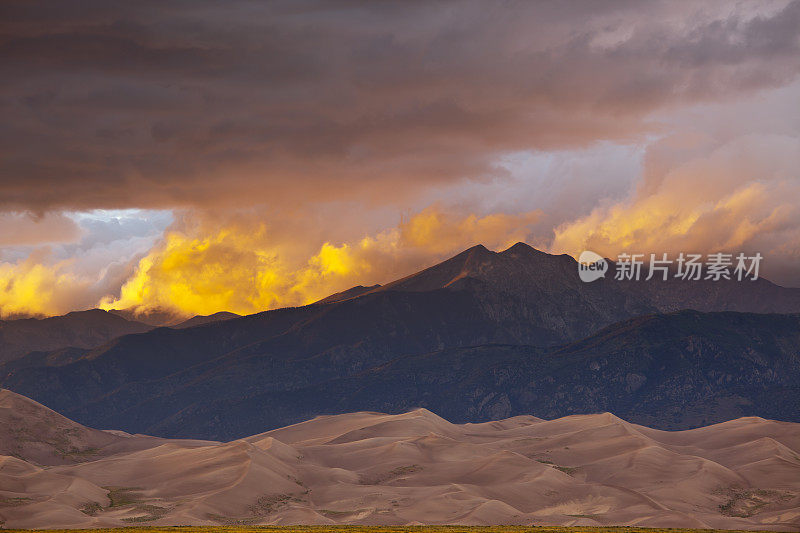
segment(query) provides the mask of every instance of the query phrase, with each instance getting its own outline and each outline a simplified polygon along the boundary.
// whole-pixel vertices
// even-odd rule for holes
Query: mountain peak
[[[369,286],[358,285],[346,290],[332,294],[314,303],[317,304],[325,304],[338,302],[358,297],[369,292],[377,289],[381,287],[380,283]]]
[[[240,317],[240,315],[226,311],[222,311],[208,315],[197,315],[183,322],[170,326],[175,329],[181,329],[218,322]]]
[[[564,264],[564,256],[557,256],[538,250],[523,242],[518,242],[509,248],[499,253],[490,250],[480,244],[473,246],[442,262],[412,275],[383,286],[379,290],[423,291],[460,286],[460,282],[466,278],[475,278],[491,284],[495,287],[514,291],[522,285],[537,284],[536,278],[541,278],[545,272],[558,272],[560,279],[567,271]]]
[[[451,286],[455,282],[466,277],[471,277],[474,272],[484,269],[496,261],[498,254],[489,250],[482,243],[469,248],[446,260],[421,271],[383,286],[378,290],[423,291],[434,290]]]
[[[77,311],[72,311],[62,316],[65,318],[80,319],[88,319],[92,318],[99,319],[124,320],[128,321],[129,319],[109,312],[98,308],[92,308],[92,309]],[[50,317],[54,319],[58,317]]]
[[[477,244],[440,263],[440,265],[447,264],[452,262],[457,263],[461,261],[478,260],[491,260],[497,253],[488,249],[483,244]],[[437,265],[430,268],[436,268]]]
[[[494,253],[489,250],[482,244],[477,244],[467,249],[464,253],[468,252],[487,253]]]
[[[536,249],[526,243],[522,242],[518,242],[500,253],[502,255],[519,257],[520,256],[528,256],[532,255],[541,256],[545,256],[552,255],[545,252]]]
[[[536,250],[526,243],[522,242],[523,241],[519,241],[501,253],[508,252],[521,251],[525,251]]]

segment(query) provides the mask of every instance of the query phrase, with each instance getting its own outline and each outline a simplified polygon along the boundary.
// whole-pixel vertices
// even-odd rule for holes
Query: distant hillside
[[[231,319],[241,316],[234,313],[226,312],[220,312],[209,315],[197,315],[187,320],[171,326],[174,329],[182,329]]]
[[[108,312],[129,320],[134,320],[155,327],[170,327],[185,321],[187,319],[185,315],[177,314],[173,311],[156,309],[152,310],[138,311],[132,308],[127,309],[111,309]]]
[[[670,314],[641,317],[613,325],[584,340],[553,350],[517,345],[487,345],[452,349],[399,358],[361,373],[289,392],[271,393],[218,407],[230,414],[227,424],[250,424],[254,419],[279,424],[316,414],[368,410],[399,413],[414,407],[426,407],[456,422],[491,420],[525,413],[547,418],[586,413],[612,411],[632,421],[663,429],[684,429],[752,415],[800,422],[800,315],[772,315],[683,311]],[[193,418],[185,411],[181,422],[201,427],[207,423],[200,414]],[[272,405],[273,412],[265,416],[257,412],[256,405]]]
[[[33,351],[49,351],[67,347],[94,348],[122,335],[147,331],[153,328],[143,323],[129,320],[111,313],[97,309],[87,311],[73,312],[66,315],[41,319],[32,318],[0,321],[0,362],[10,361]]]
[[[65,353],[71,357],[81,349],[93,349],[124,335],[149,331],[160,326],[155,315],[148,315],[153,323],[134,320],[132,313],[91,309],[92,310],[71,312],[65,315],[46,318],[31,318],[8,320],[0,320],[0,363],[12,361],[32,352],[37,352],[31,355],[31,361],[47,359],[51,362],[57,359],[62,364],[65,360]],[[168,326],[175,329],[182,329],[226,320],[240,316],[230,312],[220,312],[207,316],[197,315],[187,320]],[[23,365],[30,366],[30,360]]]
[[[333,294],[316,302],[318,304],[322,304],[333,303],[354,298],[375,290],[381,287],[381,285],[377,284],[372,286],[366,286],[359,285],[338,293]]]

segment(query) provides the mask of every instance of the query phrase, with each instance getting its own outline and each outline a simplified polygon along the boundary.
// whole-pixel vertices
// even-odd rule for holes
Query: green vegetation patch
[[[750,489],[728,488],[726,489],[718,489],[715,493],[724,495],[728,497],[727,501],[719,506],[720,513],[726,516],[748,518],[760,512],[767,506],[771,504],[790,500],[796,495],[789,491],[783,491],[763,489]]]
[[[255,524],[258,520],[257,518],[238,518],[230,517],[214,513],[208,513],[206,517],[225,526],[246,526]],[[216,531],[218,530],[223,532],[234,531],[249,531],[245,528],[239,529],[233,529],[226,527],[210,527],[206,528],[197,528],[201,530]],[[149,529],[134,529],[131,531],[156,531]]]
[[[258,498],[254,504],[249,507],[249,510],[252,515],[259,517],[268,515],[282,508],[290,502],[303,502],[303,499],[293,494],[279,494],[275,495],[265,495]]]
[[[416,464],[412,464],[395,468],[388,472],[372,476],[362,476],[359,483],[366,485],[376,485],[388,482],[402,476],[423,470],[422,466]]]
[[[394,476],[398,476],[416,472],[424,469],[420,465],[415,464],[411,465],[398,467],[390,471],[390,474]]]
[[[123,487],[108,486],[102,487],[110,492],[107,495],[110,503],[108,508],[114,508],[123,507],[140,503],[141,499],[141,495],[136,492],[142,489],[139,487]]]
[[[89,447],[84,449],[80,449],[75,447],[71,447],[68,449],[57,449],[56,453],[62,457],[67,458],[79,459],[91,457],[95,456],[99,453],[99,449],[95,447]]]
[[[34,501],[30,498],[26,497],[9,497],[11,498],[4,497],[0,497],[0,507],[14,507],[18,506],[25,505]]]
[[[90,516],[95,516],[98,512],[102,511],[103,508],[101,504],[97,502],[88,502],[79,508],[80,511]]]
[[[207,514],[207,518],[214,521],[227,526],[243,526],[256,524],[263,518],[283,508],[287,505],[293,502],[300,503],[305,503],[305,496],[309,491],[307,490],[300,494],[270,494],[260,496],[253,504],[248,507],[249,516],[243,517],[236,517],[228,516],[212,513]]]
[[[288,479],[293,482],[302,487],[306,487],[303,481],[296,477],[292,475],[287,475],[287,479]]]
[[[553,462],[549,460],[543,459],[535,459],[540,463],[548,465],[568,475],[573,476],[576,471],[577,473],[578,467],[570,467],[558,465]],[[567,516],[573,516],[572,514]]]
[[[350,515],[356,514],[363,511],[362,509],[345,511],[330,510],[324,509],[319,511],[323,515],[333,518],[338,518]]]
[[[162,507],[154,505],[138,505],[134,508],[136,512],[142,512],[146,514],[132,517],[124,518],[122,520],[129,523],[137,523],[153,521],[157,520],[165,516],[173,508],[167,507]]]

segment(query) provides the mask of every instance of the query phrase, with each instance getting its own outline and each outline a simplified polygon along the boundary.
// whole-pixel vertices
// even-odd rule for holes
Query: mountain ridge
[[[134,314],[96,309],[73,311],[66,314],[49,317],[32,317],[0,320],[0,363],[14,361],[30,353],[35,358],[51,358],[55,352],[66,352],[77,353],[77,350],[98,348],[122,336],[150,331],[158,327],[166,327],[182,329],[225,320],[241,316],[227,312],[221,312],[205,316],[197,315],[186,320],[167,326],[161,325],[157,322],[147,323],[130,319]]]
[[[366,410],[394,413],[421,406],[437,412],[456,422],[475,422],[527,413],[548,418],[591,412],[613,411],[635,422],[663,429],[682,429],[752,415],[800,422],[800,354],[800,315],[771,315],[685,311],[637,318],[605,328],[592,337],[551,350],[531,346],[495,344],[469,346],[400,357],[355,374],[292,389],[269,391],[237,400],[218,398],[212,409],[227,414],[226,420],[210,425],[204,418],[205,408],[188,407],[179,418],[150,426],[149,431],[167,435],[186,427],[198,427],[196,435],[237,435],[268,425],[281,425],[320,414]],[[143,410],[169,399],[152,400]],[[262,404],[271,406],[268,415],[258,409]]]
[[[283,405],[281,397],[350,378],[400,359],[423,366],[405,371],[425,375],[431,367],[448,374],[449,370],[424,354],[448,354],[474,346],[508,345],[532,359],[595,334],[610,325],[696,301],[721,311],[749,306],[758,309],[793,305],[794,291],[778,288],[785,299],[765,301],[752,297],[758,283],[731,282],[718,289],[709,282],[580,282],[574,258],[550,255],[520,243],[500,253],[477,246],[418,273],[352,297],[295,308],[279,309],[183,329],[157,328],[152,331],[120,337],[100,347],[60,354],[31,354],[14,363],[0,364],[0,384],[53,406],[84,423],[103,426],[124,416],[127,431],[214,438],[245,434],[250,428],[233,426],[221,416],[211,417],[211,426],[197,417],[204,410],[221,414],[235,407],[242,410],[242,419],[265,425],[285,424],[338,403],[330,400],[307,406],[298,395],[297,403],[307,410],[297,411],[290,405],[270,419],[258,418],[266,405]],[[447,414],[458,417],[470,412],[475,390],[464,390],[464,409]],[[683,284],[688,294],[661,296],[662,291]],[[514,354],[489,349],[486,356],[504,361]],[[500,404],[491,411],[473,411],[478,417],[507,411]],[[466,361],[471,352],[464,352],[458,361]],[[750,341],[736,337],[745,349]],[[653,425],[675,423],[666,419]],[[593,403],[581,406],[593,410]],[[486,400],[491,407],[498,401]],[[695,423],[688,419],[677,424]]]
[[[84,311],[74,311],[60,316],[41,318],[29,318],[0,321],[0,363],[11,360],[33,351],[47,351],[69,347],[80,348],[93,348],[101,345],[116,337],[131,333],[139,333],[152,329],[148,325],[127,319],[99,309],[92,309]]]

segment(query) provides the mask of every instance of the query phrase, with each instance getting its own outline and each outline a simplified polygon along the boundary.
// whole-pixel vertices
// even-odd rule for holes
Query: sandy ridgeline
[[[424,409],[398,415],[358,413],[324,417],[229,443],[165,439],[85,428],[26,398],[5,390],[0,391],[0,517],[4,527],[23,528],[196,524],[493,524],[630,525],[793,530],[800,528],[800,424],[746,418],[690,431],[664,432],[630,424],[610,414],[574,416],[548,421],[526,416],[480,424],[454,425]]]

